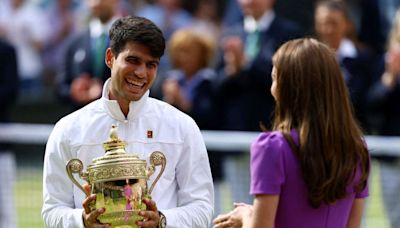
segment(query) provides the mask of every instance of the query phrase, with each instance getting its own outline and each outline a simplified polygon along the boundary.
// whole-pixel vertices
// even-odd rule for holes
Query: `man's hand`
[[[233,37],[228,37],[223,39],[222,44],[223,54],[225,66],[225,74],[232,77],[236,75],[245,64],[246,62],[244,51],[244,45],[240,37],[232,36]]]
[[[82,216],[84,225],[87,228],[103,228],[112,227],[108,224],[103,224],[98,221],[97,218],[99,215],[105,212],[105,208],[99,208],[95,210],[91,211],[91,205],[95,204],[96,199],[96,195],[94,194],[89,195],[90,193],[91,186],[87,184],[86,183],[83,187],[86,192],[88,193],[88,197],[84,200],[82,205],[84,209]]]
[[[138,221],[137,224],[139,226],[142,228],[157,228],[160,220],[160,218],[156,204],[153,200],[149,199],[143,199],[143,201],[146,205],[148,210],[139,212],[139,215],[143,217],[143,219],[142,221]]]

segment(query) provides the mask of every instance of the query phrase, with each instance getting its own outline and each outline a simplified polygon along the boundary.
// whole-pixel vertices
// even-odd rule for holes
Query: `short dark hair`
[[[113,54],[117,57],[119,53],[123,50],[127,42],[135,42],[139,43],[148,47],[152,56],[157,58],[161,58],[164,53],[165,47],[165,39],[161,30],[151,21],[145,18],[136,16],[126,16],[118,19],[113,23],[111,28],[109,32],[110,40],[110,47]]]

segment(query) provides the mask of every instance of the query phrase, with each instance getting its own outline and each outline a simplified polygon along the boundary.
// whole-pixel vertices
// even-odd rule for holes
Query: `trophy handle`
[[[154,173],[155,167],[161,165],[161,167],[160,171],[158,175],[151,185],[151,186],[149,190],[149,195],[150,195],[156,183],[157,183],[165,169],[166,163],[166,158],[164,154],[162,152],[158,151],[154,151],[150,156],[150,166],[148,170],[148,177]]]
[[[78,159],[72,159],[70,160],[69,160],[66,166],[66,171],[67,169],[68,176],[71,180],[80,190],[84,192],[86,196],[89,196],[89,193],[86,192],[83,187],[79,184],[75,178],[74,179],[73,173],[78,173],[82,178],[83,174],[82,172],[83,168],[83,162]]]

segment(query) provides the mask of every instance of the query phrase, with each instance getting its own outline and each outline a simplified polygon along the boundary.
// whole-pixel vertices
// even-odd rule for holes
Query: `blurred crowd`
[[[19,80],[19,102],[26,103],[42,102],[48,100],[62,102],[73,110],[87,104],[100,96],[103,81],[111,75],[104,63],[104,51],[108,45],[108,28],[117,17],[131,14],[149,18],[162,28],[169,46],[167,53],[162,59],[156,83],[151,92],[151,96],[164,100],[193,116],[203,128],[219,128],[231,130],[260,130],[260,126],[268,128],[273,107],[273,100],[268,90],[270,84],[271,56],[283,42],[293,38],[308,36],[316,37],[331,46],[336,52],[352,97],[356,113],[366,132],[376,132],[384,118],[370,112],[375,103],[373,86],[382,75],[389,59],[385,53],[394,53],[397,45],[387,43],[399,1],[379,1],[375,0],[361,1],[348,0],[341,4],[309,0],[300,2],[289,0],[226,0],[222,1],[208,0],[112,0],[108,1],[92,0],[81,1],[75,0],[2,0],[0,7],[0,38],[16,48]],[[221,121],[210,121],[215,118]]]
[[[149,18],[161,28],[167,40],[167,52],[161,60],[157,79],[149,95],[163,100],[191,115],[202,130],[228,130],[257,131],[269,129],[275,101],[269,91],[271,83],[272,56],[281,44],[290,39],[302,37],[315,37],[330,46],[335,52],[349,90],[356,115],[366,133],[390,136],[400,136],[400,36],[400,13],[396,10],[400,5],[400,0],[331,0],[325,1],[307,0],[301,1],[289,0],[73,0],[0,0],[0,39],[15,47],[18,81],[0,78],[1,87],[18,88],[18,103],[62,102],[73,111],[100,97],[103,82],[111,75],[104,62],[104,52],[108,45],[108,29],[116,18],[126,15],[136,15]],[[393,197],[400,188],[400,162],[397,157],[379,156],[383,182],[391,185],[383,188],[385,200],[393,227],[400,227],[400,199]],[[223,158],[210,150],[209,155],[217,190],[224,171],[227,179],[232,178],[232,184],[239,178],[249,179],[247,155],[233,151]],[[238,191],[232,195],[235,201],[250,202],[247,191]],[[10,99],[9,94],[4,94],[1,89],[0,103]]]

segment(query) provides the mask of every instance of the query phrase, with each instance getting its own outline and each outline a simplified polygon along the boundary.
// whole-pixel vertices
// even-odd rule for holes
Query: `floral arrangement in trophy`
[[[101,208],[106,208],[105,213],[98,217],[99,221],[103,223],[110,223],[112,227],[137,228],[136,221],[142,219],[138,212],[146,209],[146,205],[142,201],[143,198],[151,198],[151,193],[155,185],[164,171],[166,164],[166,159],[163,153],[158,151],[153,152],[150,156],[150,164],[148,167],[145,160],[141,160],[137,155],[128,153],[125,150],[126,143],[118,138],[116,125],[112,125],[109,140],[103,144],[105,151],[105,155],[92,160],[92,163],[87,166],[87,171],[83,172],[83,163],[78,159],[72,159],[67,163],[66,167],[68,175],[74,184],[87,195],[89,195],[73,176],[74,173],[79,174],[80,178],[88,182],[91,187],[91,193],[96,195],[96,202],[92,209]],[[160,172],[148,190],[147,181],[154,172],[156,166],[161,166]]]

